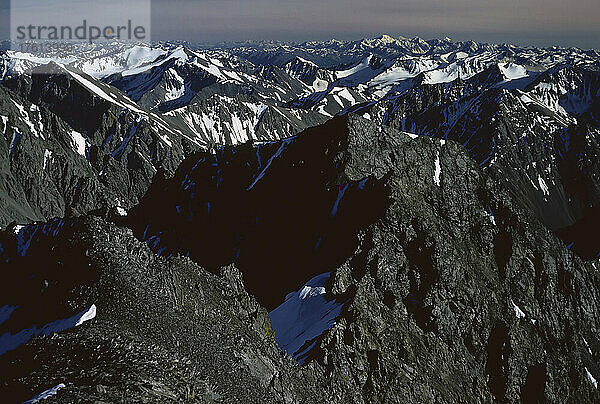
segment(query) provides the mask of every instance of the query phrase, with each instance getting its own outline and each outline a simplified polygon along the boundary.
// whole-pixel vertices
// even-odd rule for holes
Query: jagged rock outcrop
[[[126,198],[127,194],[124,184],[120,181],[103,181],[94,170],[88,160],[88,150],[85,139],[80,133],[75,131],[61,119],[45,108],[32,104],[0,86],[0,115],[2,115],[2,135],[0,139],[0,190],[0,228],[13,221],[24,223],[34,220],[42,221],[68,214],[83,214],[99,207],[108,202],[110,206],[121,198]]]
[[[230,150],[228,157],[211,164],[223,167],[220,194],[228,194],[242,207],[241,193],[264,192],[273,200],[258,210],[241,210],[235,220],[245,224],[244,215],[257,213],[275,229],[276,210],[271,219],[267,215],[276,204],[272,187],[282,186],[281,193],[291,192],[284,185],[291,179],[287,170],[298,169],[306,181],[314,181],[310,171],[325,172],[319,185],[336,191],[329,198],[317,196],[309,209],[318,218],[320,209],[334,212],[341,220],[328,226],[328,234],[339,235],[358,214],[356,206],[366,207],[385,190],[386,199],[379,216],[363,223],[352,222],[358,227],[337,250],[332,242],[322,257],[336,257],[331,262],[332,277],[326,295],[345,302],[343,314],[332,329],[306,345],[317,343],[310,353],[309,378],[331,402],[345,402],[351,395],[354,402],[476,402],[533,400],[593,402],[599,394],[592,381],[598,379],[598,292],[600,285],[596,262],[582,262],[530,212],[523,209],[492,171],[481,170],[458,144],[420,137],[415,138],[391,129],[374,129],[368,121],[353,117],[343,118],[287,142],[276,143],[264,150],[254,149],[274,165],[250,190],[246,190],[260,168],[242,168],[249,154],[242,148]],[[164,217],[173,229],[186,229],[169,211],[172,203],[184,203],[187,194],[197,193],[178,181],[200,160],[197,155],[172,179],[161,183],[148,195],[177,195],[154,206],[144,201],[130,223],[140,220],[142,209]],[[222,264],[237,261],[246,280],[263,273],[263,280],[277,296],[282,286],[289,289],[288,279],[264,271],[276,250],[249,265],[238,257],[245,253],[243,243],[240,255],[225,255]],[[316,224],[312,220],[295,229],[293,246],[309,245],[319,240],[320,231],[306,232]],[[180,239],[175,231],[152,246],[176,255]],[[214,227],[202,225],[200,217],[188,223],[199,234],[214,235]],[[186,209],[205,209],[204,192],[199,199],[187,196]],[[204,258],[194,250],[209,254],[201,242],[188,245],[190,256],[201,262]],[[226,199],[212,199],[214,213],[231,205]],[[314,261],[312,255],[294,256],[297,268]],[[304,267],[304,273],[295,273],[296,280],[310,277],[314,268]],[[308,150],[302,169],[291,163]],[[355,194],[351,186],[340,196],[338,185],[357,184]],[[328,148],[307,148],[325,140],[332,141]],[[214,244],[235,251],[237,237],[232,237],[230,245]],[[251,238],[248,228],[240,225],[239,233]],[[284,272],[289,262],[282,261],[278,267]],[[166,232],[155,219],[151,226]],[[268,295],[257,294],[258,299],[268,302]],[[314,395],[302,402],[320,401]],[[290,224],[281,220],[281,232]],[[251,246],[261,248],[260,240]],[[246,187],[235,193],[242,183]],[[365,189],[358,192],[360,182]]]
[[[407,91],[402,87],[387,101],[372,107],[369,113],[383,124],[413,133],[456,141],[464,145],[475,160],[483,166],[503,172],[506,187],[512,188],[523,207],[535,213],[553,230],[572,225],[582,218],[582,206],[597,202],[596,192],[599,174],[593,162],[597,154],[598,132],[597,108],[598,72],[594,67],[561,65],[541,74],[506,73],[516,69],[515,65],[496,63],[463,80],[459,78],[447,83],[428,83],[422,75]]]
[[[351,181],[372,174],[380,177],[389,170],[393,173],[388,181],[392,202],[384,219],[362,232],[357,250],[335,274],[331,286],[333,294],[353,295],[344,317],[321,341],[314,358],[334,372],[350,371],[363,385],[370,402],[414,402],[425,401],[458,402],[517,401],[534,402],[540,400],[590,402],[598,399],[598,392],[588,375],[597,375],[597,309],[600,280],[596,263],[585,263],[572,253],[533,215],[520,209],[509,189],[503,188],[494,171],[482,172],[455,143],[403,138],[392,132],[351,130],[349,152],[353,156],[345,171]]]
[[[327,383],[319,366],[312,365],[302,368],[279,350],[274,341],[267,312],[245,293],[240,272],[233,266],[224,267],[218,276],[208,273],[186,258],[164,259],[156,256],[127,229],[119,228],[95,216],[73,220],[54,236],[38,238],[25,257],[18,257],[3,267],[10,281],[2,284],[3,301],[16,308],[0,326],[0,340],[4,349],[7,332],[48,324],[58,318],[67,318],[93,304],[95,317],[71,330],[32,339],[28,344],[0,355],[0,396],[3,402],[21,402],[62,383],[64,387],[47,402],[116,401],[172,402],[322,402],[323,397],[330,397],[338,402],[352,401],[359,393],[346,383],[344,388]]]
[[[346,157],[340,154],[348,146],[347,119],[342,117],[283,141],[221,148],[214,154],[201,152],[187,158],[172,178],[164,180],[158,178],[138,206],[131,210],[124,221],[130,227],[158,253],[167,256],[177,253],[188,256],[213,272],[234,261],[243,272],[248,289],[269,310],[278,306],[288,293],[314,276],[332,270],[354,251],[356,233],[382,215],[388,202],[381,183],[367,178],[354,181],[347,181],[342,172]],[[347,208],[343,211],[336,209],[342,203]]]

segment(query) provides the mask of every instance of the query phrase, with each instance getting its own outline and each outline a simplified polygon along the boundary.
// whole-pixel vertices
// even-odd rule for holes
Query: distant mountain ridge
[[[600,55],[597,51],[555,47],[547,49],[433,39],[381,37],[352,41],[313,41],[298,43],[263,41],[224,44],[208,48],[197,45],[182,46],[179,42],[149,46],[117,43],[109,47],[92,48],[79,56],[41,58],[13,51],[4,51],[0,64],[4,85],[33,103],[49,109],[83,136],[95,156],[97,149],[118,159],[134,150],[139,164],[128,158],[128,173],[144,165],[143,183],[148,184],[157,169],[174,170],[188,153],[228,145],[283,139],[340,114],[356,113],[382,124],[420,135],[455,140],[464,144],[478,163],[508,171],[515,193],[521,193],[526,207],[536,212],[553,230],[572,226],[580,220],[586,207],[599,203],[597,166],[580,167],[581,153],[597,154]],[[112,109],[131,115],[127,123],[119,125],[123,142],[117,145],[106,129],[98,129],[97,123]],[[139,138],[131,123],[138,121],[153,128],[155,140],[136,146]],[[74,82],[93,104],[81,114],[80,96],[67,98]],[[144,185],[122,202],[129,207],[148,187]],[[107,174],[103,164],[96,164],[95,173]],[[590,183],[585,191],[571,184]],[[573,144],[582,150],[575,153]]]

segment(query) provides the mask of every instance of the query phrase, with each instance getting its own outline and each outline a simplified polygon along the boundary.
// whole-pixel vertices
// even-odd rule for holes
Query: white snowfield
[[[598,388],[598,385],[596,380],[586,367],[585,369],[588,380],[593,384],[595,388]]]
[[[336,318],[340,316],[343,303],[333,300],[328,301],[325,297],[325,285],[330,276],[330,272],[314,277],[298,291],[289,293],[284,303],[269,313],[272,328],[275,333],[275,339],[280,348],[302,363],[304,362],[303,355],[309,351],[314,345],[313,340],[327,330],[334,326]]]
[[[519,306],[517,306],[513,301],[512,303],[516,318],[524,318],[526,317],[525,313],[521,310]]]
[[[441,169],[439,151],[436,156],[435,165],[434,178],[434,182],[438,187],[441,186],[441,182],[440,179],[442,170]]]
[[[369,56],[355,66],[346,70],[336,71],[336,75],[338,79],[347,77],[355,74],[363,70],[368,68],[373,56],[369,55]]]
[[[12,62],[12,72],[21,73],[30,68],[37,65],[43,65],[52,62],[65,65],[70,65],[76,67],[85,73],[96,78],[103,78],[113,74],[135,70],[151,63],[161,56],[163,56],[169,52],[160,48],[154,48],[142,45],[138,45],[125,49],[121,46],[116,46],[115,52],[103,53],[96,56],[86,57],[71,56],[66,58],[64,57],[40,57],[27,53],[15,51],[6,51]]]
[[[93,319],[96,315],[97,309],[95,304],[92,304],[89,308],[67,319],[60,319],[45,325],[40,328],[34,325],[30,328],[25,329],[15,334],[10,331],[0,336],[0,356],[7,352],[13,350],[26,343],[32,338],[38,336],[48,336],[53,333],[67,330],[79,326],[85,322]]]
[[[522,66],[517,64],[509,63],[505,65],[503,64],[499,64],[500,70],[504,76],[506,81],[510,81],[527,77],[528,75],[527,70]]]
[[[60,389],[64,388],[67,386],[63,383],[61,383],[44,391],[40,393],[31,399],[27,401],[26,401],[22,404],[31,404],[36,403],[56,395]]]
[[[71,135],[73,142],[74,150],[79,154],[85,158],[86,154],[87,140],[79,133],[73,130],[72,132],[71,130]]]

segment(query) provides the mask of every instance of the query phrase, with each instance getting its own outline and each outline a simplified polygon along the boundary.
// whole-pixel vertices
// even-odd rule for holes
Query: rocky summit
[[[195,44],[115,45],[109,53],[97,48],[69,60],[4,51],[0,59],[0,227],[0,401],[17,402],[379,403],[600,402],[600,243],[595,235],[599,218],[600,56],[596,51],[560,48],[546,49],[383,36],[359,41],[222,44],[210,47]]]

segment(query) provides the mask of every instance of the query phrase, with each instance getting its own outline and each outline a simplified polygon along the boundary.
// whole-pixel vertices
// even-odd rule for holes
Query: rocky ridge
[[[33,225],[18,231],[31,236],[23,258],[18,254],[20,242],[13,229],[3,234],[2,254],[8,265],[36,271],[36,263],[54,256],[59,270],[28,281],[59,292],[72,314],[96,302],[97,317],[72,331],[38,339],[1,357],[14,365],[39,352],[53,352],[31,367],[2,365],[2,369],[22,369],[3,378],[27,385],[29,394],[62,382],[66,383],[54,399],[68,402],[88,394],[104,400],[138,394],[151,402],[185,399],[208,402],[256,399],[277,402],[373,402],[412,402],[567,401],[591,402],[599,398],[594,382],[598,377],[598,261],[582,262],[504,185],[496,171],[480,168],[459,144],[411,135],[352,116],[339,118],[291,139],[258,147],[225,148],[215,164],[222,174],[219,192],[233,197],[211,200],[217,216],[245,192],[264,202],[261,192],[272,196],[274,186],[284,195],[300,184],[290,180],[301,177],[308,184],[299,189],[317,191],[311,212],[319,217],[321,210],[335,219],[327,226],[327,235],[353,228],[342,248],[322,244],[333,274],[325,295],[345,302],[343,313],[332,329],[311,342],[309,365],[299,366],[282,357],[270,337],[266,314],[258,305],[269,297],[247,281],[259,304],[246,296],[239,276],[249,282],[274,257],[266,255],[254,266],[240,258],[248,246],[232,238],[230,248],[241,256],[227,254],[207,268],[221,277],[206,273],[187,258],[178,258],[177,231],[186,231],[182,225],[173,226],[175,233],[160,240],[166,259],[156,257],[127,231],[93,218],[78,219],[56,232],[32,231]],[[111,220],[136,230],[146,215],[190,218],[190,226],[209,234],[214,228],[196,225],[207,219],[177,211],[175,204],[187,201],[199,213],[206,191],[197,196],[181,182],[207,154],[188,157],[173,178],[158,179],[141,204],[126,217],[110,213]],[[293,246],[316,245],[322,232],[310,221],[296,226]],[[81,366],[53,353],[67,342],[81,348]],[[13,324],[33,318],[22,300],[6,303],[24,307],[22,314],[16,311],[2,327],[16,331]],[[279,218],[275,199],[257,217],[273,227]],[[280,285],[289,290],[286,278],[265,272],[275,295]],[[115,364],[131,377],[131,384],[110,378]],[[217,184],[199,168],[192,181],[205,179],[207,189]],[[314,269],[305,266],[304,272],[294,271],[293,277],[309,279]],[[235,218],[243,224],[245,215],[257,215],[257,210],[244,209]],[[149,352],[163,359],[156,363],[140,360]],[[220,312],[200,313],[198,307],[219,307]],[[189,351],[196,346],[208,346],[209,354]],[[189,368],[207,369],[199,380]],[[281,221],[279,231],[289,234],[289,223]],[[137,235],[157,251],[159,243]],[[235,385],[226,371],[235,368]],[[285,273],[289,263],[280,262],[280,271]],[[362,205],[381,209],[356,211]],[[161,220],[150,223],[161,232]],[[182,364],[182,355],[189,359],[190,368]],[[161,365],[173,362],[172,372]],[[257,160],[270,162],[266,169]],[[252,227],[241,226],[243,234]],[[204,246],[191,246],[201,252]]]

